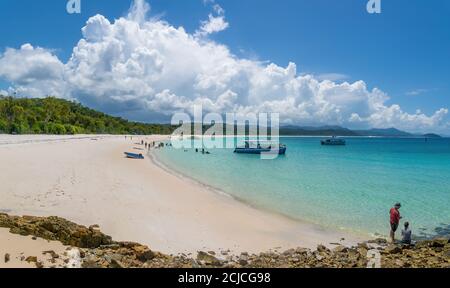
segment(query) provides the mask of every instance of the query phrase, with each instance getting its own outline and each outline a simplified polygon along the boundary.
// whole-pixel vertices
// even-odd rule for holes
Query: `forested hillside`
[[[81,104],[61,99],[50,97],[44,99],[28,98],[17,98],[0,96],[0,133],[15,134],[137,134],[141,135],[160,134],[171,134],[175,127],[167,125],[130,122],[124,119],[110,116],[83,106]]]

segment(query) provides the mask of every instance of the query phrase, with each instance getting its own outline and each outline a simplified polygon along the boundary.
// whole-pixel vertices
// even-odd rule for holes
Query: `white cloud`
[[[322,74],[318,74],[316,77],[317,79],[322,81],[326,80],[335,81],[341,81],[346,80],[350,78],[350,76],[345,74],[339,73],[324,73]]]
[[[429,89],[416,89],[406,92],[406,95],[411,96],[416,96],[429,92]]]
[[[128,19],[138,23],[144,23],[148,14],[150,10],[150,5],[144,0],[134,0],[134,1],[131,7],[128,15]]]
[[[204,5],[213,4],[215,3],[215,0],[203,0],[203,3]]]
[[[18,50],[9,48],[0,56],[0,77],[12,83],[15,88],[11,93],[17,92],[17,94],[26,94],[33,97],[42,97],[50,94],[57,95],[61,95],[65,94],[64,88],[64,66],[56,56],[50,51],[46,49],[38,47],[34,48],[31,44],[24,44]]]
[[[213,5],[213,10],[219,15],[224,15],[225,11],[220,5],[216,4]]]
[[[62,75],[62,70],[63,66],[59,60],[48,50],[41,48],[35,48],[29,44],[23,44],[19,50],[11,49],[7,49],[0,59],[0,74],[8,80],[13,82],[17,82],[20,84],[25,84],[33,82],[37,80],[45,80],[57,78]],[[16,64],[22,63],[22,65],[18,65]]]
[[[297,64],[291,63],[286,67],[237,57],[225,46],[209,40],[207,36],[199,38],[195,34],[189,34],[181,27],[177,28],[161,20],[145,20],[149,8],[144,1],[136,1],[127,16],[111,22],[101,15],[92,16],[82,29],[83,37],[74,48],[70,60],[63,64],[51,51],[27,44],[18,49],[7,49],[0,57],[0,77],[12,83],[14,89],[21,95],[40,97],[50,94],[79,101],[93,107],[107,112],[145,120],[171,116],[176,111],[191,111],[194,104],[202,104],[206,110],[220,113],[233,112],[279,112],[284,122],[305,125],[336,124],[353,127],[395,127],[412,131],[449,131],[448,110],[443,108],[428,116],[420,112],[413,114],[406,113],[397,105],[387,105],[390,96],[377,88],[368,89],[364,81],[338,83],[329,79],[324,80],[312,75],[300,75],[297,71]]]
[[[220,5],[216,4],[214,0],[204,0],[204,5],[211,4],[214,12],[215,12],[216,16],[209,14],[207,21],[201,21],[201,27],[196,31],[195,36],[198,37],[203,37],[208,35],[226,30],[229,26],[229,23],[225,19],[225,11]]]
[[[206,35],[215,33],[226,30],[229,26],[229,23],[225,21],[225,20],[224,16],[214,16],[210,13],[208,21],[203,21],[199,31],[197,31],[197,35],[205,36]]]

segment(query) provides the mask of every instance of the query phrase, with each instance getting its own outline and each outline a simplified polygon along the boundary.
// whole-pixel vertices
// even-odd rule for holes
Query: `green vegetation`
[[[52,97],[41,99],[17,98],[0,96],[0,133],[15,134],[124,134],[144,135],[159,134],[170,134],[174,131],[175,127],[169,125],[153,124],[147,124],[134,122],[130,122],[124,119],[110,116],[105,114],[85,107],[78,103]]]

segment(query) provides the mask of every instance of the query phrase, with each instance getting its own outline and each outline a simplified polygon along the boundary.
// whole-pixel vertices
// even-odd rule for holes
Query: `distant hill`
[[[410,137],[414,136],[413,134],[409,133],[393,128],[390,128],[386,129],[377,129],[363,130],[359,130],[355,131],[358,135],[363,136],[375,136],[394,137]]]
[[[338,126],[333,126],[311,127],[288,126],[284,126],[280,128],[280,135],[289,136],[333,136],[331,135],[340,136],[360,136],[356,132],[349,129]]]
[[[15,134],[136,134],[140,135],[163,134],[171,134],[175,128],[169,125],[153,124],[146,124],[134,122],[130,122],[124,119],[110,116],[83,106],[81,104],[61,99],[50,97],[43,99],[36,99],[5,97],[0,96],[0,133]]]
[[[430,133],[422,135],[424,138],[442,138],[442,136],[432,133]]]
[[[410,137],[433,138],[438,138],[442,137],[436,134],[432,134],[418,135],[399,130],[395,128],[381,129],[357,130],[353,130],[337,126],[306,127],[296,126],[284,126],[280,128],[280,135],[291,136],[360,136],[387,137]]]

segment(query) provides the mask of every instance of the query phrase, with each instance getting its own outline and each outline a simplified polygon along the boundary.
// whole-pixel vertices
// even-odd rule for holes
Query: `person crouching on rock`
[[[397,231],[399,224],[401,218],[399,210],[402,204],[398,203],[390,210],[390,224],[391,228],[390,235],[392,244],[393,243],[395,243],[395,232]]]
[[[404,224],[404,228],[401,232],[402,236],[402,244],[411,245],[412,232],[410,228],[409,227],[409,222],[405,222]]]

